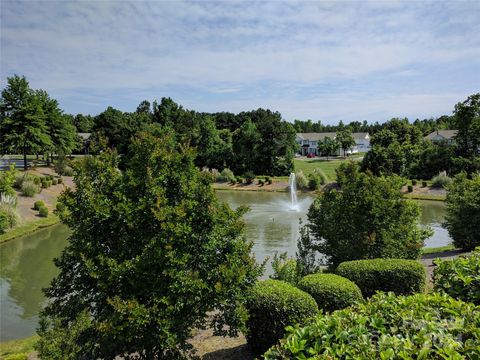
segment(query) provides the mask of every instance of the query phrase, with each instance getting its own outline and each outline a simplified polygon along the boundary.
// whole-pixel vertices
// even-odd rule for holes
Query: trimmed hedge
[[[395,259],[372,259],[368,260],[359,260],[343,262],[337,268],[335,273],[352,281],[358,285],[365,297],[369,297],[375,294],[376,291],[393,292],[398,295],[407,295],[420,292],[424,292],[426,281],[426,273],[425,269],[421,263],[415,260]]]
[[[49,212],[47,207],[43,206],[42,205],[39,209],[39,216],[42,217],[48,217],[48,212]]]
[[[358,302],[364,300],[360,289],[356,284],[349,280],[338,275],[325,273],[325,274],[318,273],[305,276],[299,283],[298,287],[312,296],[315,300],[319,308],[327,312],[331,312],[351,306]]]
[[[310,295],[295,287],[285,282],[277,280],[266,280],[256,283],[246,304],[249,315],[247,323],[248,332],[247,335],[247,342],[255,353],[259,354],[263,353],[280,339],[284,336],[286,326],[305,322],[308,318],[312,317],[318,313],[318,309],[315,301]]]
[[[435,291],[443,292],[457,299],[480,305],[480,251],[477,251],[470,255],[450,260],[436,260],[434,264],[438,266],[434,269],[433,282]]]
[[[444,294],[418,294],[410,296],[398,296],[390,293],[374,295],[368,302],[327,315],[320,315],[306,327],[300,329],[289,327],[288,336],[281,344],[269,350],[265,355],[265,360],[299,359],[478,359],[480,355],[480,307],[454,299]]]
[[[33,209],[35,210],[39,210],[40,208],[45,206],[45,205],[44,201],[40,200],[36,201],[35,201]]]

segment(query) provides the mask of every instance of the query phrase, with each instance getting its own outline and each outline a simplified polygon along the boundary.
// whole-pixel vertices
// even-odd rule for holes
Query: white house
[[[296,133],[296,140],[300,147],[299,153],[304,156],[310,154],[319,155],[318,146],[318,142],[323,140],[327,137],[334,139],[336,138],[336,132],[327,132],[325,133]],[[346,154],[349,154],[361,152],[368,152],[370,149],[370,137],[368,133],[351,133],[355,140],[356,145],[351,148],[346,150]],[[338,154],[342,154],[344,149],[339,149]]]
[[[425,137],[425,138],[430,140],[433,142],[444,142],[444,141],[450,144],[454,143],[458,130],[436,130]]]

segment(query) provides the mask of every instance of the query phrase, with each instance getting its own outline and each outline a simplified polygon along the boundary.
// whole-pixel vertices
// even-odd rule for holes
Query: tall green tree
[[[342,165],[337,172],[337,182],[341,185],[341,190],[330,188],[323,192],[315,199],[308,212],[308,222],[302,235],[309,237],[309,241],[302,240],[304,246],[324,255],[328,264],[332,269],[344,261],[377,258],[400,258],[415,259],[419,256],[425,240],[431,235],[431,230],[420,227],[419,222],[420,210],[418,203],[403,198],[400,191],[401,181],[394,177],[377,177],[373,175],[360,172],[357,164],[351,162]]]
[[[46,115],[41,100],[30,87],[28,82],[25,77],[15,76],[7,78],[7,86],[2,91],[0,106],[0,149],[2,153],[10,152],[23,154],[24,162],[24,169],[26,170],[28,166],[27,161],[27,154],[32,153],[37,153],[52,146],[52,142],[48,133],[48,127],[46,123]]]
[[[331,138],[327,136],[322,140],[318,142],[318,149],[320,152],[322,156],[327,156],[328,161],[328,157],[336,154],[340,147],[340,145],[336,139]]]
[[[234,165],[232,166],[235,173],[239,174],[243,174],[249,171],[254,171],[257,162],[258,150],[261,135],[259,133],[255,124],[248,118],[242,125],[242,126],[233,133],[233,143]]]
[[[176,143],[174,134],[164,132],[160,138],[142,132],[136,136],[126,156],[124,172],[118,169],[118,156],[108,151],[97,157],[85,158],[75,169],[75,190],[68,189],[59,200],[67,207],[60,217],[72,230],[68,245],[56,263],[61,272],[45,292],[50,302],[41,316],[38,348],[41,359],[112,359],[118,356],[127,359],[182,359],[191,353],[192,346],[188,342],[193,330],[208,325],[208,314],[213,314],[210,323],[216,334],[233,336],[243,329],[246,315],[242,305],[261,270],[251,253],[251,245],[244,237],[244,225],[241,219],[244,208],[233,211],[225,204],[218,201],[210,185],[210,180],[195,167],[192,151]]]
[[[341,126],[337,131],[336,134],[336,140],[340,145],[340,146],[343,150],[344,156],[346,155],[346,151],[351,149],[356,143],[351,131],[348,127]]]

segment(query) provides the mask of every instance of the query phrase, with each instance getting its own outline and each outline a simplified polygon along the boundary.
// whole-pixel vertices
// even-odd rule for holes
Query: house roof
[[[451,139],[455,137],[458,131],[459,130],[437,130],[433,132],[426,136],[426,139],[430,139],[431,140],[437,137],[438,136],[442,137],[445,139]]]
[[[296,133],[297,137],[303,140],[315,141],[324,140],[325,137],[335,138],[337,133],[333,132],[325,132],[323,133]],[[356,133],[351,133],[355,140],[357,140],[364,139],[369,137],[369,133],[365,132],[360,132]]]
[[[92,133],[78,133],[78,137],[79,136],[84,140],[88,140],[90,138],[91,134]]]

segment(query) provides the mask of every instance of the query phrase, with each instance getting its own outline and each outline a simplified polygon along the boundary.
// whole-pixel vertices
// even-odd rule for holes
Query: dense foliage
[[[251,291],[247,306],[249,316],[247,324],[248,326],[247,341],[255,353],[260,354],[264,352],[284,336],[286,326],[304,322],[309,318],[314,316],[318,311],[315,301],[310,295],[291,285],[285,282],[277,280],[267,280],[258,282]]]
[[[98,157],[85,158],[76,165],[75,190],[68,189],[59,200],[66,206],[65,211],[59,212],[63,220],[72,230],[68,245],[56,263],[61,272],[45,292],[50,302],[41,316],[38,349],[42,359],[100,358],[179,359],[189,353],[192,347],[187,341],[192,336],[192,329],[206,326],[207,313],[213,313],[211,324],[217,335],[236,335],[238,330],[243,330],[246,313],[242,305],[261,270],[250,253],[251,246],[244,238],[242,216],[244,208],[233,211],[227,205],[218,202],[207,178],[194,165],[191,151],[176,144],[173,134],[165,133],[160,139],[147,134],[139,134],[130,147],[123,172],[118,169],[118,156],[108,151]]]
[[[444,292],[457,299],[480,305],[480,250],[477,251],[470,255],[456,258],[451,260],[436,260],[433,278],[434,290]]]
[[[419,255],[425,239],[431,234],[431,230],[420,228],[419,223],[420,208],[417,203],[404,199],[400,192],[401,182],[398,178],[376,177],[368,173],[361,173],[354,162],[342,164],[337,172],[337,182],[341,187],[340,191],[332,186],[317,196],[308,212],[308,233],[303,234],[310,238],[306,247],[325,255],[327,263],[333,268],[343,261],[374,258],[399,258],[416,259]]]
[[[392,292],[398,295],[406,295],[416,293],[424,292],[426,281],[426,272],[424,266],[419,262],[414,260],[396,259],[372,259],[366,260],[349,261],[341,263],[335,271],[335,273],[348,279],[358,285],[365,297],[369,297],[375,294],[375,291]]]
[[[326,315],[320,315],[310,324],[302,328],[290,327],[286,338],[281,344],[269,350],[265,355],[266,360],[293,359],[434,359],[478,359],[480,355],[480,308],[438,293],[429,295],[421,294],[405,297],[398,297],[391,293],[377,295],[365,303]]]
[[[312,296],[315,300],[319,308],[325,312],[332,312],[336,310],[342,309],[355,304],[363,299],[361,290],[356,284],[349,280],[338,275],[326,273],[324,274],[318,273],[320,274],[312,274],[305,277],[298,283],[298,287]]]
[[[480,245],[480,175],[475,175],[470,180],[464,172],[456,176],[453,182],[448,188],[446,203],[446,213],[444,226],[446,227],[456,247],[469,251]]]
[[[270,277],[271,279],[280,280],[291,284],[296,286],[301,277],[300,273],[299,273],[296,259],[288,258],[286,252],[279,255],[275,253],[272,263],[272,267],[273,273]]]

